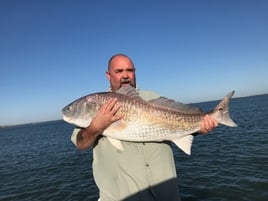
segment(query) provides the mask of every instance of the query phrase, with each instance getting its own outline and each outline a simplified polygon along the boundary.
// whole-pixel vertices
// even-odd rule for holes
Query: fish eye
[[[68,106],[67,109],[67,111],[71,111],[71,106]]]

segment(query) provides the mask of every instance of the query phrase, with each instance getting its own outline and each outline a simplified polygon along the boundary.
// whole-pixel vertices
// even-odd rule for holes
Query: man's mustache
[[[122,84],[128,84],[133,87],[135,87],[135,84],[130,81],[132,80],[128,79],[122,79],[121,81],[120,79],[120,84],[122,87]]]
[[[122,79],[121,78],[120,83],[123,84],[131,83],[131,80],[129,79]]]

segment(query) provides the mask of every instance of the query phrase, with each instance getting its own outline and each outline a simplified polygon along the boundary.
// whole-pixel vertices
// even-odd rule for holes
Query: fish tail
[[[230,100],[234,93],[234,91],[232,91],[218,104],[210,114],[210,115],[218,121],[218,123],[231,127],[237,127],[237,124],[231,119],[229,111],[229,104]]]

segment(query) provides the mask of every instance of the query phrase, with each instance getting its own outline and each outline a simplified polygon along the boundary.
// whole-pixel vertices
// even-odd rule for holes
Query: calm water
[[[221,126],[208,135],[195,137],[191,156],[187,156],[174,146],[174,151],[182,201],[259,201],[268,200],[268,95],[232,99],[230,106],[232,117],[240,127],[232,128]],[[70,137],[73,127],[61,121],[50,122],[0,129],[0,200],[12,200],[16,201],[29,200],[61,200],[80,201],[84,200],[93,201],[97,200],[97,189],[94,184],[91,167],[92,157],[91,150],[80,152],[70,143]],[[203,108],[209,110],[215,106],[217,102],[207,102],[199,105]]]

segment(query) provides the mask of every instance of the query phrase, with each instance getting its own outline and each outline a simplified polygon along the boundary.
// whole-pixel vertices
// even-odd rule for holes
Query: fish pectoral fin
[[[126,122],[123,120],[119,120],[113,123],[106,129],[105,130],[103,133],[104,136],[106,136],[110,143],[115,147],[120,150],[124,150],[122,143],[119,139],[114,138],[111,136],[115,136],[119,132],[125,129],[127,126]],[[109,137],[110,136],[112,137]]]
[[[127,127],[127,123],[123,120],[119,120],[115,122],[110,125],[104,132],[105,135],[106,133],[110,135],[113,135],[111,134],[116,133],[123,130]]]
[[[122,143],[120,140],[108,137],[107,138],[112,145],[118,149],[122,151],[124,150]]]
[[[172,141],[182,150],[186,153],[186,154],[191,155],[191,148],[193,140],[193,135],[188,135],[188,136],[175,140]]]

